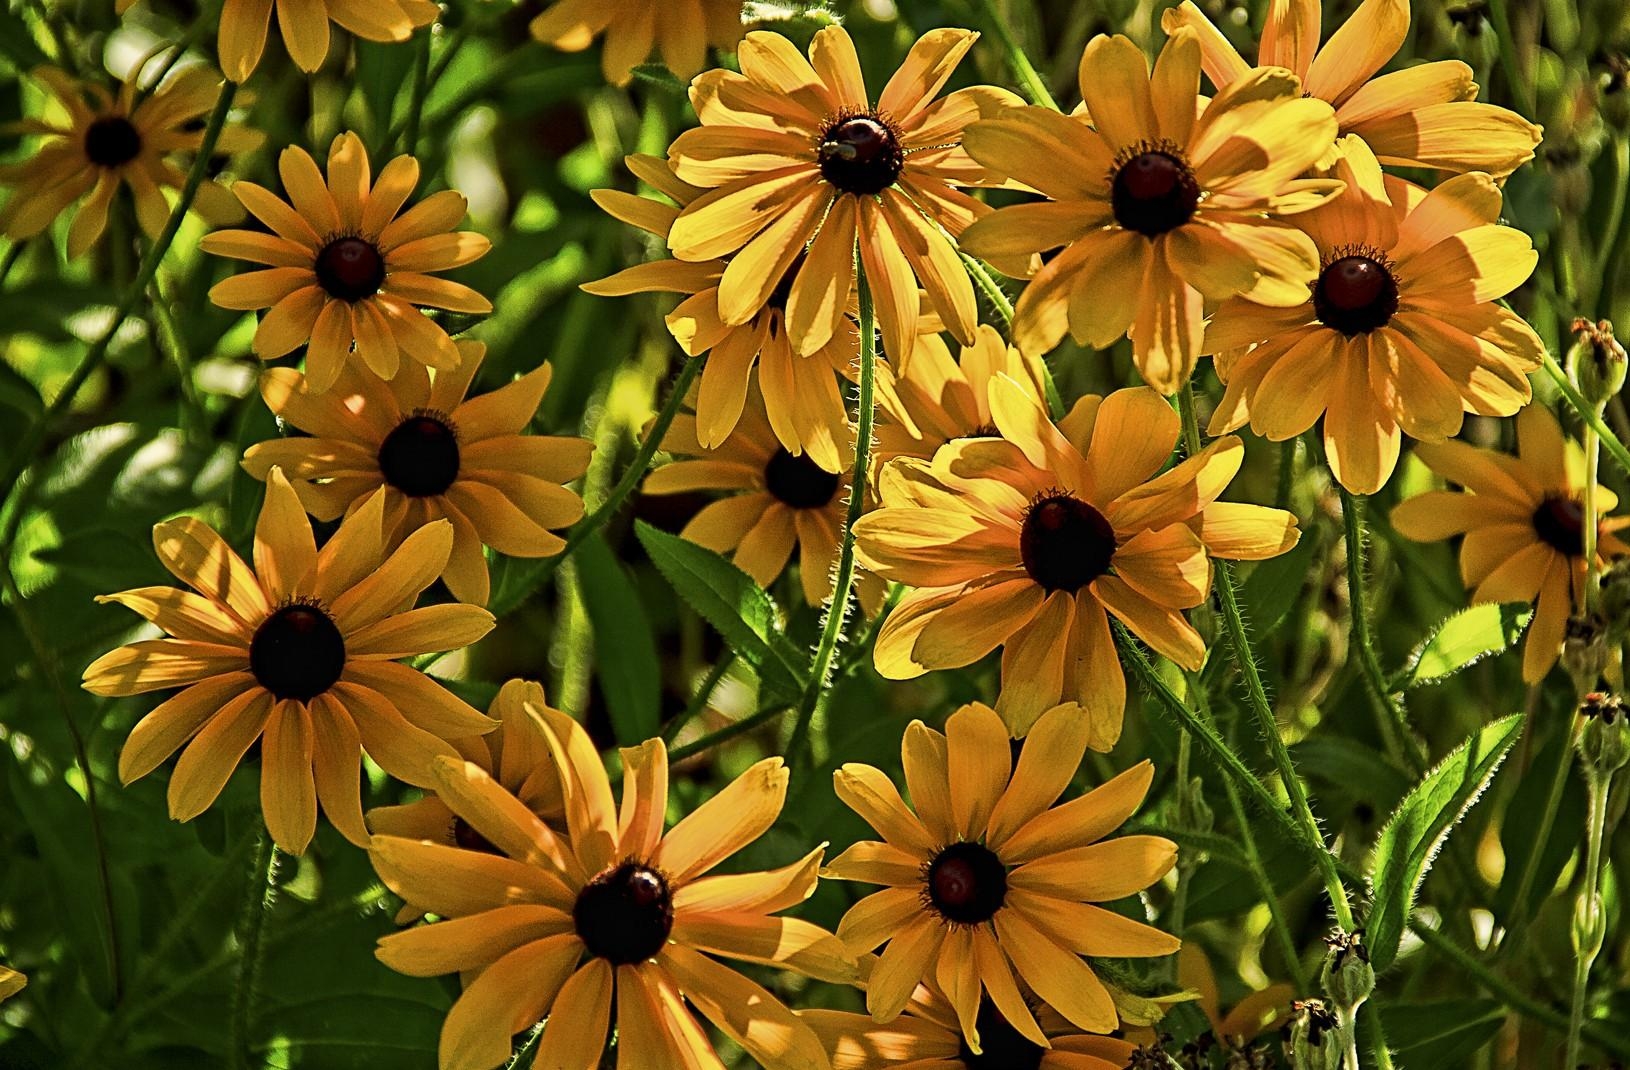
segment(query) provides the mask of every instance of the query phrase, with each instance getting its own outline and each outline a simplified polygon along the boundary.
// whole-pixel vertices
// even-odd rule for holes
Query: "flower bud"
[[[1567,367],[1571,378],[1586,401],[1600,409],[1610,399],[1617,394],[1624,384],[1628,364],[1626,350],[1615,338],[1612,324],[1605,319],[1594,324],[1583,318],[1576,318],[1571,326],[1576,338],[1567,355]]]
[[[1343,1058],[1340,1024],[1336,1016],[1321,999],[1296,1000],[1292,1005],[1293,1016],[1290,1027],[1290,1037],[1292,1064],[1295,1070],[1340,1070]]]
[[[1353,1012],[1366,1001],[1374,988],[1375,974],[1362,940],[1362,930],[1347,933],[1338,930],[1326,938],[1328,949],[1321,980],[1324,990],[1336,1007]]]
[[[1598,776],[1610,775],[1630,763],[1630,713],[1618,696],[1599,692],[1587,693],[1580,704],[1579,711],[1586,721],[1578,742],[1579,753],[1589,773]]]
[[[1580,693],[1595,690],[1609,659],[1611,653],[1603,620],[1599,614],[1581,614],[1570,618],[1565,628],[1561,662]]]

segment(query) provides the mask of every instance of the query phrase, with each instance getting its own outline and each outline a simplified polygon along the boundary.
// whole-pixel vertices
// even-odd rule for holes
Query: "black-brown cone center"
[[[460,453],[456,433],[449,424],[431,415],[418,414],[407,418],[387,435],[379,449],[378,462],[382,474],[388,483],[410,497],[426,497],[442,494],[456,481],[460,468]]]
[[[339,680],[347,660],[344,640],[334,621],[317,606],[296,603],[279,608],[258,627],[250,645],[250,668],[260,685],[280,699],[307,701],[325,692]]]
[[[1174,230],[1191,220],[1199,203],[1199,187],[1193,172],[1181,158],[1168,152],[1152,150],[1133,155],[1117,168],[1112,183],[1112,211],[1117,222],[1124,228],[1152,237]]]
[[[1022,525],[1020,539],[1021,559],[1028,574],[1047,591],[1061,590],[1073,592],[1109,571],[1116,547],[1114,528],[1101,513],[1088,503],[1064,494],[1056,494],[1040,499],[1030,506]]]
[[[1388,323],[1398,309],[1399,295],[1396,280],[1384,263],[1368,256],[1350,255],[1334,260],[1323,269],[1314,287],[1313,298],[1316,314],[1322,323],[1350,337],[1372,331]]]
[[[996,1008],[989,998],[981,1001],[976,1020],[976,1028],[981,1041],[982,1053],[976,1055],[969,1048],[965,1039],[961,1040],[958,1057],[968,1070],[1038,1070],[1046,1050],[1022,1035]]]
[[[649,960],[659,952],[667,942],[673,923],[672,897],[666,881],[658,871],[629,860],[601,874],[582,889],[574,905],[573,918],[576,931],[592,955],[605,959],[613,965],[632,965]]]
[[[384,257],[375,245],[359,237],[345,237],[332,240],[319,252],[315,264],[315,272],[322,287],[333,297],[350,302],[355,302],[378,293],[386,275]]]
[[[1582,504],[1577,500],[1556,496],[1545,498],[1533,515],[1532,520],[1535,531],[1541,540],[1560,552],[1573,557],[1581,557],[1584,553],[1584,512]]]
[[[978,924],[989,920],[1004,904],[1008,885],[1006,867],[994,852],[979,843],[959,842],[942,849],[929,863],[925,873],[926,895],[931,906],[946,919],[960,924]]]
[[[876,194],[894,184],[903,169],[904,153],[896,132],[882,119],[868,115],[857,115],[839,121],[828,127],[822,136],[818,151],[819,165],[824,178],[843,192],[864,195]]]
[[[104,168],[114,168],[124,165],[137,157],[141,153],[142,141],[139,131],[127,118],[120,116],[106,116],[95,120],[86,128],[84,144],[85,153],[92,163]]]
[[[764,473],[766,488],[775,498],[792,508],[801,509],[821,508],[829,504],[838,491],[841,481],[839,474],[827,472],[809,458],[807,454],[793,455],[783,448],[779,448],[766,465]]]

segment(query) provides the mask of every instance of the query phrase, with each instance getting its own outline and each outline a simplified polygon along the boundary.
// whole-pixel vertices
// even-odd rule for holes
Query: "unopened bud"
[[[1571,326],[1576,338],[1567,355],[1567,365],[1570,376],[1584,398],[1598,409],[1619,392],[1625,381],[1627,368],[1630,364],[1625,349],[1615,338],[1612,324],[1605,319],[1594,324],[1583,318],[1576,318]]]
[[[1618,696],[1601,692],[1591,692],[1586,694],[1579,707],[1579,712],[1585,719],[1584,729],[1579,735],[1578,750],[1589,774],[1607,776],[1630,763],[1630,712]]]
[[[1337,1017],[1322,1000],[1308,999],[1293,1002],[1290,1032],[1292,1060],[1295,1070],[1339,1070],[1343,1058],[1340,1024]]]
[[[1325,992],[1335,1006],[1352,1013],[1367,1000],[1374,988],[1375,974],[1362,939],[1362,929],[1349,933],[1338,930],[1326,938],[1328,950],[1321,979]]]
[[[1581,614],[1570,618],[1565,628],[1561,661],[1580,693],[1595,690],[1611,653],[1603,620],[1598,614]]]

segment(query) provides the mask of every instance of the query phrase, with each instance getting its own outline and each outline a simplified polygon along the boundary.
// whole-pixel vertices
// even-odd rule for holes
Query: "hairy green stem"
[[[1010,328],[1014,313],[1014,307],[1009,297],[993,276],[984,262],[964,252],[958,252],[973,282],[990,302],[1004,329]]]
[[[1581,302],[1581,308],[1595,308],[1598,318],[1609,318],[1613,313],[1614,286],[1622,248],[1626,199],[1630,194],[1630,137],[1622,134],[1613,139],[1613,181],[1608,197],[1608,217],[1601,230],[1602,238],[1589,274],[1590,300]]]
[[[1583,446],[1586,465],[1586,477],[1583,492],[1583,511],[1585,519],[1582,532],[1582,549],[1587,568],[1584,611],[1588,614],[1597,608],[1600,592],[1600,565],[1597,548],[1600,523],[1598,519],[1598,489],[1600,470],[1600,437],[1588,424],[1583,431]],[[1598,408],[1599,417],[1605,406]]]
[[[994,0],[974,0],[976,6],[983,17],[983,21],[995,36],[1009,67],[1025,96],[1031,103],[1056,111],[1060,110],[1040,75],[1014,37],[1006,21],[998,10]]]
[[[1592,770],[1587,775],[1589,802],[1587,830],[1587,847],[1583,889],[1576,907],[1574,931],[1576,957],[1572,988],[1564,1067],[1577,1067],[1589,976],[1605,938],[1605,916],[1600,888],[1602,846],[1607,819],[1607,804],[1613,774]]]
[[[1312,982],[1304,966],[1277,892],[1267,874],[1247,814],[1236,787],[1230,778],[1224,777],[1223,783],[1238,830],[1239,846],[1243,858],[1261,897],[1269,911],[1270,927],[1279,943],[1282,956],[1298,995],[1306,995],[1312,992]]]
[[[164,227],[147,251],[133,281],[126,289],[105,330],[92,344],[44,413],[30,428],[0,472],[0,495],[9,496],[18,483],[18,478],[32,463],[53,424],[67,411],[79,391],[105,358],[116,334],[143,298],[195,198],[207,172],[210,160],[237,90],[237,84],[227,81],[207,124],[203,138],[180,195]]]
[[[1393,1070],[1394,1066],[1385,1036],[1379,1008],[1372,1003],[1369,1012],[1361,1016],[1367,1025],[1368,1041],[1372,1056],[1372,1062],[1376,1070]]]
[[[1588,427],[1600,437],[1600,444],[1626,474],[1630,474],[1630,452],[1607,424],[1600,413],[1581,394],[1552,354],[1547,350],[1543,355],[1545,370],[1556,384],[1559,391]]]
[[[1535,91],[1531,80],[1525,77],[1520,68],[1505,0],[1489,0],[1488,7],[1489,18],[1496,35],[1500,64],[1508,84],[1508,88],[1521,106],[1521,112],[1525,117],[1532,118],[1536,110]]]
[[[732,652],[726,652],[709,672],[693,696],[685,709],[665,726],[662,732],[664,742],[671,743],[684,728],[705,710],[713,693],[734,662],[736,655]]]
[[[864,511],[875,410],[876,336],[873,300],[868,281],[862,271],[858,276],[859,304],[860,364],[857,426],[849,499],[832,594],[804,692],[800,702],[787,753],[793,763],[805,761],[810,729],[817,708],[828,689],[831,662],[840,644],[855,576],[855,526]]]
[[[777,703],[765,707],[742,719],[715,731],[687,745],[673,749],[669,755],[669,763],[675,763],[708,750],[764,724],[789,708],[786,703]]]
[[[235,983],[230,1022],[231,1054],[233,1065],[241,1070],[252,1070],[249,1055],[250,1033],[253,1027],[254,999],[263,950],[262,944],[266,917],[276,900],[277,847],[268,833],[262,832],[257,841],[254,867],[245,895],[238,975]]]
[[[1510,902],[1511,913],[1498,949],[1499,956],[1511,957],[1521,950],[1531,912],[1528,908],[1528,899],[1538,872],[1539,858],[1545,845],[1549,840],[1557,818],[1568,774],[1571,769],[1575,743],[1584,720],[1577,714],[1571,717],[1567,738],[1562,741],[1557,761],[1552,771],[1545,804],[1536,833],[1522,862],[1515,893]],[[1529,731],[1533,729],[1539,714],[1537,710],[1529,713]]]

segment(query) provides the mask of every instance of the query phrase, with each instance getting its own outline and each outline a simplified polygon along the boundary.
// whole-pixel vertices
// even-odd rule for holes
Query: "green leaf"
[[[10,61],[21,71],[25,72],[48,62],[48,58],[34,41],[32,32],[22,16],[0,7],[0,54]]]
[[[795,649],[779,630],[779,612],[772,599],[747,574],[712,551],[640,521],[636,523],[636,534],[649,556],[680,597],[722,634],[733,650],[757,670],[765,683],[772,689],[792,696],[801,692],[803,672]]]
[[[685,94],[686,86],[673,73],[660,64],[647,63],[634,66],[631,72],[634,78],[643,83],[676,95]]]
[[[618,741],[625,746],[633,746],[660,733],[660,678],[656,648],[648,618],[629,575],[600,537],[585,540],[573,558],[582,590],[583,602],[594,631],[595,664],[610,719]]]
[[[1532,612],[1515,606],[1491,603],[1473,606],[1452,615],[1436,626],[1413,652],[1404,668],[1392,682],[1394,689],[1410,688],[1439,681],[1491,655],[1503,652],[1517,641]]]
[[[1572,743],[1567,723],[1559,719],[1546,745],[1535,750],[1532,737],[1528,745],[1531,750],[1527,775],[1519,778],[1506,803],[1499,833],[1505,864],[1502,880],[1490,905],[1503,927],[1512,925],[1515,918],[1532,918],[1540,903],[1550,895],[1568,861],[1578,847],[1586,816],[1587,796],[1583,779],[1570,772],[1566,774],[1555,817],[1549,826],[1549,830],[1574,830],[1572,834],[1547,833],[1541,828],[1556,766],[1559,760],[1571,761]],[[1516,903],[1517,886],[1531,855],[1536,853],[1534,872],[1524,903]],[[1566,760],[1557,752],[1560,747],[1570,753]]]
[[[1259,639],[1266,638],[1281,624],[1294,608],[1306,584],[1309,571],[1320,543],[1314,530],[1305,532],[1296,546],[1288,552],[1258,563],[1243,584],[1243,603],[1250,608],[1252,632]]]
[[[1382,1003],[1380,1010],[1386,1036],[1401,1066],[1443,1067],[1464,1065],[1464,1060],[1488,1042],[1500,1029],[1507,1015],[1503,1005],[1492,999],[1466,998],[1405,1004]]]
[[[1380,973],[1395,959],[1419,886],[1451,829],[1478,799],[1521,732],[1523,719],[1520,713],[1497,720],[1454,749],[1409,792],[1382,831],[1370,866],[1374,903],[1366,928],[1366,939],[1374,968]]]

